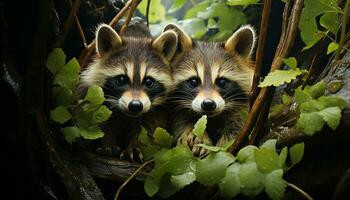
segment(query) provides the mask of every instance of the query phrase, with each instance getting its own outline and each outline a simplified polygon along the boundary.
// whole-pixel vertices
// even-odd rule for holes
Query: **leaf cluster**
[[[51,110],[50,114],[53,121],[61,124],[60,129],[66,139],[70,144],[80,137],[91,140],[102,137],[105,134],[100,130],[99,125],[108,120],[112,113],[103,103],[105,99],[102,88],[96,85],[93,85],[88,88],[86,95],[83,99],[80,100],[76,92],[76,88],[78,83],[80,68],[79,64],[75,58],[72,59],[66,63],[66,57],[62,49],[55,48],[49,55],[47,61],[47,67],[53,76],[53,86],[52,90],[55,108]]]
[[[154,159],[155,164],[154,167],[147,177],[144,186],[145,192],[151,197],[157,195],[163,198],[168,198],[178,191],[196,181],[205,186],[212,186],[217,185],[221,196],[227,199],[229,199],[241,194],[248,196],[255,196],[264,191],[268,194],[271,199],[283,199],[286,184],[282,177],[285,170],[299,162],[302,158],[304,149],[304,143],[297,144],[289,149],[289,156],[292,164],[287,167],[288,147],[283,148],[278,154],[275,146],[277,140],[270,140],[259,147],[250,145],[245,147],[238,152],[237,157],[227,152],[228,147],[234,143],[232,142],[224,147],[218,147],[201,144],[197,145],[209,151],[208,155],[203,158],[194,157],[190,149],[186,146],[181,145],[171,148],[172,136],[163,129],[157,129],[153,137],[148,136],[145,130],[141,131],[139,139],[144,146],[143,151],[148,159]],[[206,118],[202,117],[196,124],[194,128],[199,135],[206,126]]]
[[[346,101],[339,97],[335,96],[327,96],[323,94],[325,94],[326,84],[322,81],[312,86],[307,86],[303,89],[300,87],[296,89],[294,96],[296,102],[300,111],[300,115],[297,122],[297,128],[305,134],[310,136],[323,129],[323,127],[326,123],[333,131],[337,128],[340,122],[341,116],[341,111],[348,106]]]

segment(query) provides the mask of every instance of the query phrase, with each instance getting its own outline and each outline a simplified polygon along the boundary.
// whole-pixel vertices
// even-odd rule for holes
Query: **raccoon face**
[[[199,114],[205,114],[209,117],[216,116],[224,112],[234,112],[247,105],[248,95],[251,85],[253,74],[250,58],[255,41],[255,32],[251,27],[245,26],[236,31],[225,43],[211,42],[192,42],[188,36],[180,29],[173,25],[169,25],[165,29],[173,29],[178,33],[179,41],[179,48],[172,67],[175,87],[172,97],[177,104],[179,109],[187,109]]]
[[[174,55],[178,41],[176,33],[172,31],[166,31],[157,38],[153,40],[150,38],[141,38],[129,37],[121,38],[109,25],[102,25],[97,29],[96,38],[96,48],[98,57],[92,65],[82,73],[81,80],[82,84],[86,86],[97,84],[103,88],[107,102],[111,109],[118,110],[127,115],[137,117],[149,111],[153,108],[163,103],[172,83],[171,71],[170,70],[169,61]]]

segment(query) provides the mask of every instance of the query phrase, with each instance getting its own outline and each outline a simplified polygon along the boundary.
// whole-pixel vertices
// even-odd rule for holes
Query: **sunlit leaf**
[[[70,112],[66,108],[62,106],[60,106],[56,107],[53,111],[52,109],[50,113],[51,114],[51,118],[55,121],[61,124],[63,124],[69,120],[70,120],[72,116]]]
[[[265,78],[259,85],[259,87],[275,86],[279,86],[283,84],[284,83],[289,83],[298,76],[306,72],[297,68],[296,70],[274,70],[274,71],[269,73]]]
[[[283,199],[286,186],[286,185],[283,179],[283,171],[282,169],[278,169],[266,175],[266,177],[264,183],[265,187],[265,191],[272,200],[278,200]]]
[[[304,152],[304,143],[298,143],[294,145],[289,149],[289,152],[292,164],[294,165],[300,162],[302,159]]]

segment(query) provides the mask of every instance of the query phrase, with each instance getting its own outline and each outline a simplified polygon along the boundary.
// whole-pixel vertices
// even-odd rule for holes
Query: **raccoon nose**
[[[128,105],[128,108],[130,112],[134,113],[138,113],[142,111],[143,107],[143,105],[141,101],[137,100],[135,100],[131,101]]]
[[[201,106],[204,111],[213,111],[216,107],[216,103],[212,100],[210,99],[206,99],[202,102]]]

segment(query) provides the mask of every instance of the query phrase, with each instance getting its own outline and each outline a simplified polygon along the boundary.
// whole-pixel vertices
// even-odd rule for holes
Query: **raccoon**
[[[178,144],[184,144],[190,146],[196,155],[202,155],[206,150],[193,146],[198,143],[216,144],[218,146],[222,146],[235,137],[242,126],[243,120],[240,113],[241,109],[248,109],[248,94],[251,86],[253,75],[253,64],[250,58],[252,54],[256,39],[255,31],[252,27],[247,25],[240,28],[225,42],[212,42],[194,41],[182,30],[174,24],[169,24],[164,29],[165,31],[172,30],[177,31],[179,43],[177,51],[172,62],[172,73],[174,81],[174,90],[170,96],[174,105],[176,116],[173,131]],[[201,141],[193,135],[192,130],[195,123],[202,115],[207,115],[208,119],[205,135]]]
[[[177,47],[177,34],[171,30],[163,32],[161,35],[154,39],[150,37],[121,37],[113,28],[106,24],[102,24],[97,28],[96,35],[96,46],[97,56],[93,63],[85,70],[82,72],[80,80],[80,89],[83,94],[87,87],[94,84],[101,86],[104,92],[107,106],[113,111],[111,117],[106,124],[101,127],[105,134],[98,149],[101,153],[112,155],[118,154],[120,148],[125,150],[120,154],[121,158],[126,158],[134,160],[135,155],[142,159],[139,149],[138,137],[141,127],[145,127],[148,133],[152,133],[156,127],[166,127],[166,119],[163,105],[166,101],[167,94],[172,85],[172,79],[170,65],[170,61],[173,57]]]

